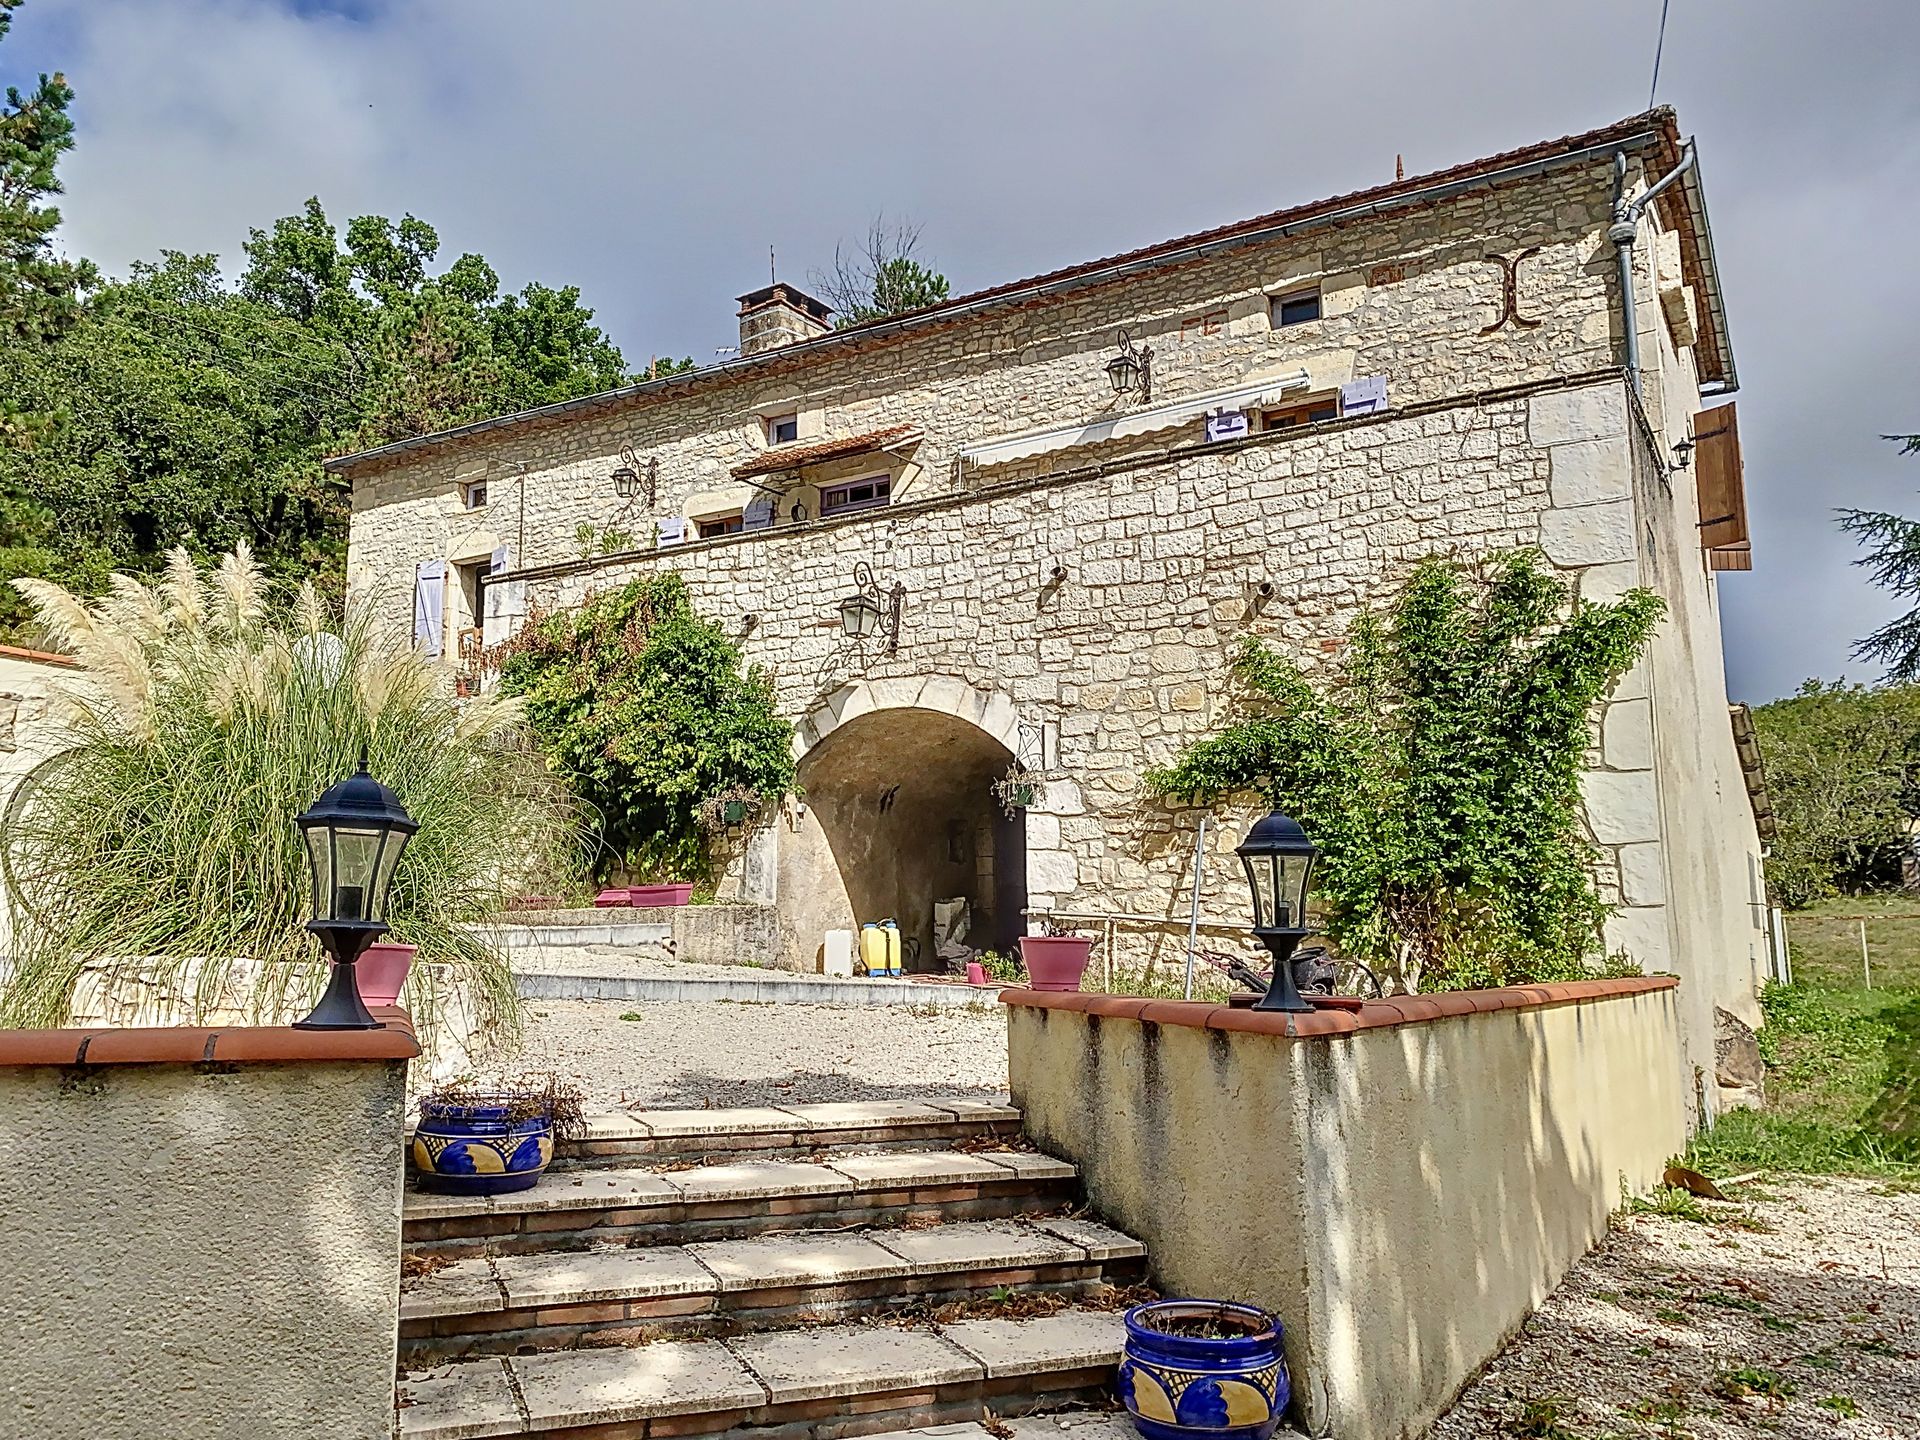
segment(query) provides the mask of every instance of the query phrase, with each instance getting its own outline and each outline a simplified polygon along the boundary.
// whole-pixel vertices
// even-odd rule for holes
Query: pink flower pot
[[[362,1001],[370,1007],[391,1006],[396,1004],[418,947],[411,944],[376,942],[368,946],[354,966],[356,982]]]
[[[629,892],[625,887],[601,890],[593,902],[595,908],[625,908],[631,903]]]
[[[966,962],[966,978],[968,985],[983,986],[988,982],[983,965],[978,962]]]
[[[1020,939],[1021,956],[1028,974],[1030,988],[1041,991],[1078,991],[1089,959],[1092,942],[1091,937],[1065,936],[1027,936]]]
[[[691,883],[670,883],[628,887],[629,903],[634,907],[684,906],[688,905],[693,887]]]

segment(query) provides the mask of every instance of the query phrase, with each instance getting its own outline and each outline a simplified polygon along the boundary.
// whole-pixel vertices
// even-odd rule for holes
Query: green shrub
[[[742,672],[740,647],[715,623],[695,613],[679,575],[669,573],[633,581],[574,610],[535,619],[495,655],[504,691],[524,697],[530,722],[551,764],[597,813],[602,867],[615,861],[657,877],[699,881],[710,877],[709,829],[702,822],[701,803],[724,793],[755,798],[763,810],[776,805],[793,786],[792,727],[776,711],[770,677],[757,666]]]
[[[29,773],[10,802],[1,857],[13,921],[13,969],[0,993],[0,1023],[41,1027],[66,1022],[83,972],[97,971],[110,988],[134,982],[196,1017],[237,1003],[264,1020],[302,1009],[317,994],[322,962],[307,931],[311,879],[293,819],[330,785],[351,773],[361,752],[421,824],[393,879],[389,910],[395,938],[420,947],[407,995],[424,1038],[432,1038],[440,998],[459,994],[464,1028],[511,1033],[519,1017],[506,959],[469,926],[495,916],[511,893],[552,879],[578,854],[573,805],[533,752],[515,701],[454,701],[442,669],[360,622],[332,625],[309,587],[302,587],[285,616],[272,616],[270,596],[244,545],[204,576],[181,549],[172,554],[166,579],[154,587],[117,574],[108,597],[89,606],[49,581],[17,580],[49,635],[85,663],[83,698],[56,737],[67,748]],[[443,967],[451,992],[429,983],[426,967]]]
[[[1580,779],[1594,705],[1639,657],[1664,609],[1659,597],[1638,589],[1607,605],[1576,601],[1536,555],[1525,552],[1494,558],[1479,571],[1443,558],[1421,562],[1383,615],[1364,614],[1351,628],[1340,671],[1322,685],[1250,636],[1234,664],[1244,717],[1147,777],[1150,790],[1162,796],[1209,803],[1248,790],[1299,819],[1323,854],[1314,876],[1328,935],[1347,953],[1415,988],[1458,988],[1569,979],[1592,972],[1605,913],[1590,874],[1591,848],[1582,836]]]

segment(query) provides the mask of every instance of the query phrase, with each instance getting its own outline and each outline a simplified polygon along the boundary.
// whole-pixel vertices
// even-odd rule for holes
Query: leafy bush
[[[570,611],[535,619],[491,658],[501,669],[501,688],[525,698],[529,720],[552,764],[599,814],[602,865],[615,861],[658,877],[699,881],[710,875],[709,830],[702,822],[701,802],[724,793],[756,797],[763,811],[774,807],[793,786],[792,726],[776,712],[770,677],[757,666],[742,673],[740,649],[717,624],[696,614],[677,573],[635,580]]]
[[[1525,552],[1494,558],[1481,572],[1442,558],[1421,562],[1384,615],[1364,615],[1352,625],[1341,673],[1319,688],[1296,666],[1249,636],[1234,664],[1247,716],[1147,777],[1151,792],[1207,803],[1249,789],[1298,818],[1321,849],[1315,890],[1326,903],[1326,932],[1345,952],[1395,976],[1409,988],[1460,988],[1572,978],[1588,973],[1605,914],[1590,873],[1591,850],[1581,827],[1580,776],[1593,705],[1639,656],[1664,609],[1657,596],[1638,589],[1609,604],[1576,603],[1536,556]]]
[[[302,586],[285,621],[269,617],[270,595],[244,545],[207,577],[178,549],[158,586],[115,574],[109,598],[88,605],[49,581],[17,580],[49,634],[84,661],[86,689],[59,738],[67,748],[29,773],[10,802],[1,857],[13,919],[13,970],[0,994],[0,1023],[36,1026],[65,1022],[83,976],[93,972],[110,993],[129,987],[178,1004],[193,1019],[237,1004],[265,1020],[299,1013],[317,995],[323,967],[304,923],[310,912],[310,876],[293,818],[368,752],[374,773],[395,790],[421,826],[395,872],[389,910],[395,938],[420,947],[407,995],[424,1038],[432,1038],[440,999],[458,998],[466,1027],[507,1034],[518,1024],[512,977],[502,956],[469,926],[497,914],[509,894],[564,867],[578,838],[572,803],[533,752],[515,701],[454,701],[440,668],[357,622],[332,627],[310,587]]]
[[[1851,893],[1898,885],[1909,819],[1920,812],[1920,684],[1879,687],[1808,681],[1795,696],[1757,708],[1753,714],[1780,833],[1765,863],[1770,893],[1782,906],[1797,909],[1845,891]]]

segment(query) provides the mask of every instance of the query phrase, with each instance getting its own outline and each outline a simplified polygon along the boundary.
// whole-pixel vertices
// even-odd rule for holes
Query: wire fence
[[[1920,989],[1920,897],[1903,897],[1883,901],[1863,900],[1853,905],[1832,905],[1783,915],[1782,926],[1790,978],[1797,984],[1829,989]]]

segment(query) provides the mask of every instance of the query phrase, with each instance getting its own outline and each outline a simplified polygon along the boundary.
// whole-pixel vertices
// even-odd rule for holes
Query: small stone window
[[[1293,406],[1265,411],[1262,416],[1262,430],[1271,431],[1298,427],[1339,418],[1338,398],[1327,396],[1303,401]]]
[[[884,475],[821,488],[819,514],[824,517],[870,508],[884,507],[890,502],[891,476]]]
[[[1273,297],[1270,300],[1270,318],[1273,329],[1277,329],[1319,319],[1322,313],[1320,291],[1316,288]]]
[[[461,491],[464,508],[470,510],[482,508],[488,504],[488,483],[485,479],[462,484]]]
[[[765,423],[768,443],[774,445],[790,443],[798,439],[798,417],[796,412],[767,417]]]
[[[703,539],[740,533],[744,530],[744,515],[741,511],[733,513],[708,517],[696,520],[699,538]]]

